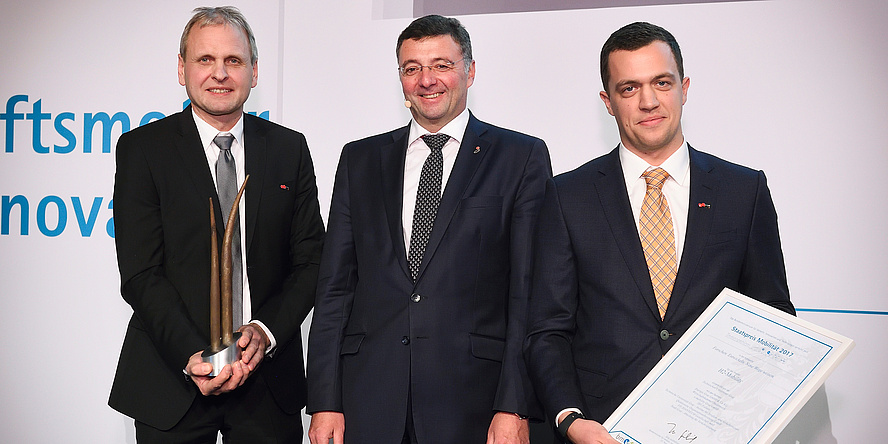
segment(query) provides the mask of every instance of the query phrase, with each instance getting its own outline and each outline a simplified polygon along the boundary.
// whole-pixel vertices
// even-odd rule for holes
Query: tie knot
[[[216,145],[223,151],[228,151],[232,144],[234,139],[233,135],[229,134],[223,134],[219,133],[213,140]]]
[[[433,150],[441,150],[446,143],[450,138],[448,135],[441,133],[433,135],[430,134],[421,136],[426,145]]]
[[[654,169],[646,171],[641,175],[645,180],[648,187],[652,187],[654,188],[661,189],[665,181],[669,176],[669,175],[664,169],[660,168],[654,168]]]

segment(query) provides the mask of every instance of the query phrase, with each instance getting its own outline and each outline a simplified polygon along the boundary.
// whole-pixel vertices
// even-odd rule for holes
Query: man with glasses
[[[396,53],[403,95],[414,119],[405,127],[345,145],[336,175],[309,344],[308,371],[309,397],[307,412],[313,416],[308,436],[314,444],[340,443],[528,443],[527,416],[537,415],[521,355],[532,253],[530,239],[551,167],[547,147],[542,140],[480,122],[467,109],[467,92],[476,75],[468,31],[455,19],[428,15],[414,21],[399,36]]]

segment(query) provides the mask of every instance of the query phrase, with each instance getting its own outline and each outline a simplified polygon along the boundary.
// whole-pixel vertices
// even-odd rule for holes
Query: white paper
[[[624,444],[751,443],[770,442],[852,348],[853,341],[727,289],[726,288],[661,361],[604,424],[613,437]]]

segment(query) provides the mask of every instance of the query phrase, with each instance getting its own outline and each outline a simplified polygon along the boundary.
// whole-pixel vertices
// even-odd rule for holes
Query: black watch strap
[[[584,417],[581,413],[572,411],[558,424],[557,430],[563,438],[567,439],[567,432],[572,423],[578,419],[584,419]]]

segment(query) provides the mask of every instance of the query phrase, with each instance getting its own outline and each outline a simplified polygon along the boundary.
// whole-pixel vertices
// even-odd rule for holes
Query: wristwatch
[[[578,419],[585,419],[582,413],[572,411],[558,424],[557,430],[561,436],[565,439],[567,439],[567,432],[572,423]]]

